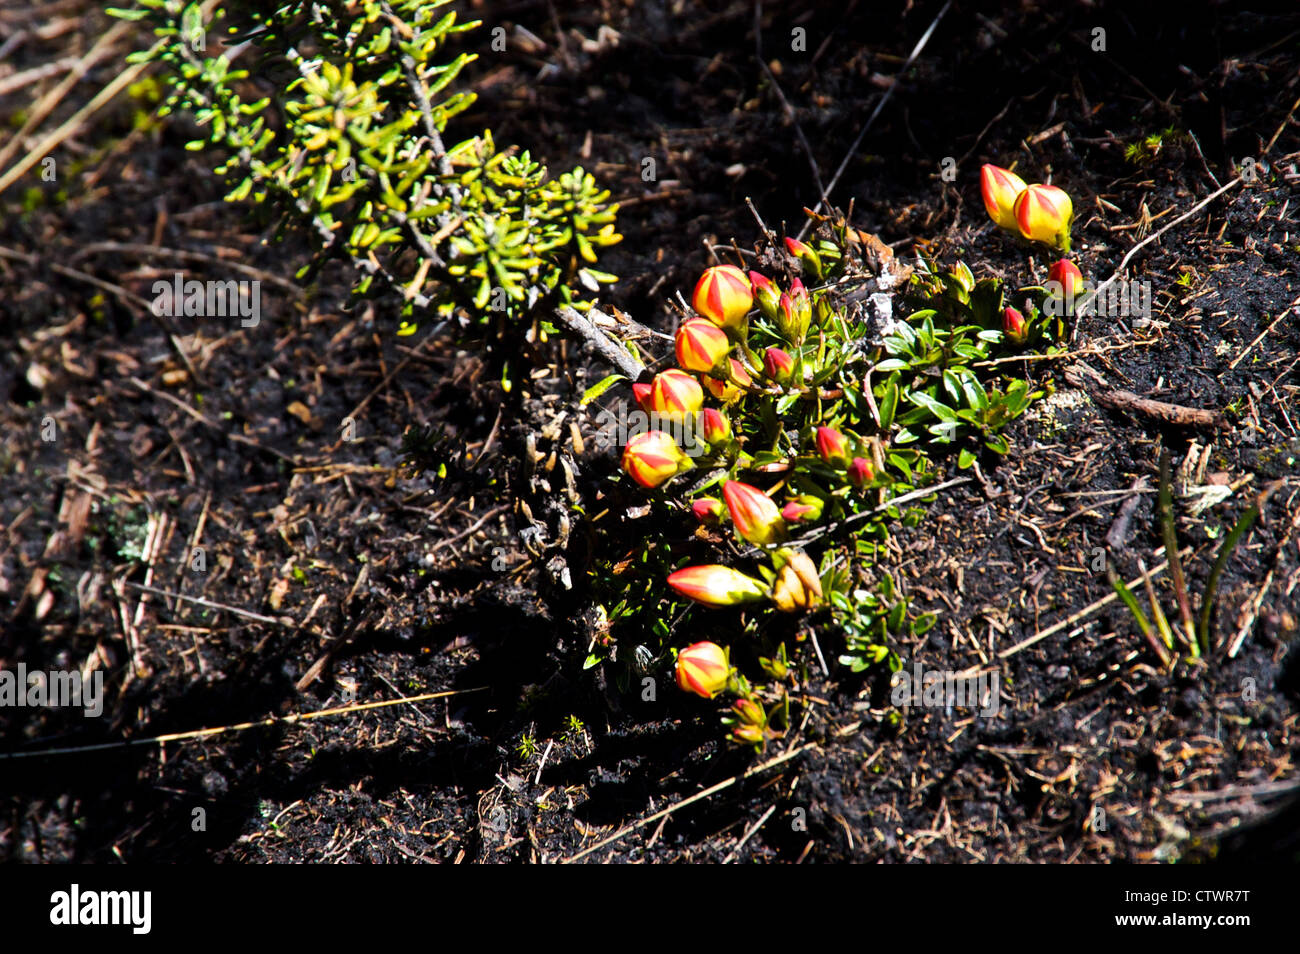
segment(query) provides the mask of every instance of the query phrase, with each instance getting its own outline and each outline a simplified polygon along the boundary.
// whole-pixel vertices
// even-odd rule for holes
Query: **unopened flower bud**
[[[766,319],[773,322],[777,322],[777,307],[782,294],[779,288],[774,282],[758,273],[751,271],[748,276],[753,290],[754,300],[760,311]]]
[[[743,326],[745,317],[753,306],[753,294],[748,280],[740,269],[730,265],[721,265],[706,269],[697,284],[693,293],[692,304],[696,311],[720,327],[732,331],[737,331]]]
[[[767,721],[766,713],[761,705],[751,699],[742,698],[734,701],[731,707],[732,713],[738,724],[763,727]]]
[[[651,412],[663,420],[675,423],[681,423],[697,414],[703,405],[703,390],[698,381],[686,372],[678,369],[670,369],[657,374],[651,383],[651,391],[647,402]]]
[[[800,261],[805,270],[819,279],[822,277],[822,263],[816,251],[806,244],[794,238],[786,237],[784,241],[789,253]]]
[[[706,375],[702,380],[704,386],[714,397],[723,402],[729,404],[739,399],[744,393],[741,388],[720,378]],[[731,357],[727,365],[731,379],[745,386],[753,386],[752,378],[738,359]]]
[[[671,436],[661,431],[650,431],[635,436],[630,439],[624,450],[622,461],[623,470],[644,488],[651,489],[657,487],[681,472],[690,469],[693,465],[690,459],[681,450]]]
[[[761,745],[764,740],[764,732],[761,726],[739,723],[733,726],[729,735],[732,740],[740,744],[751,745]]]
[[[1000,228],[1017,233],[1019,229],[1015,214],[1015,204],[1018,197],[1027,188],[1025,182],[1013,172],[991,164],[986,164],[981,167],[981,193],[988,215]]]
[[[721,501],[710,497],[702,497],[692,502],[692,512],[694,516],[700,523],[708,525],[716,525],[720,523],[724,513],[724,507]]]
[[[686,567],[668,576],[668,584],[680,594],[699,603],[712,607],[727,607],[764,598],[767,592],[761,582],[729,567],[715,564]]]
[[[787,502],[782,510],[782,516],[789,523],[806,522],[812,522],[820,519],[824,509],[824,501],[817,496],[805,494]]]
[[[1083,277],[1079,268],[1072,261],[1063,258],[1054,263],[1049,270],[1049,282],[1053,283],[1060,289],[1068,308],[1073,305],[1075,299],[1083,288]]]
[[[764,370],[767,377],[779,384],[789,384],[794,371],[794,360],[788,352],[776,347],[771,347],[766,350],[764,357]]]
[[[1003,312],[1003,330],[1008,339],[1018,344],[1023,343],[1026,337],[1026,324],[1023,315],[1013,307],[1006,307]]]
[[[650,399],[652,388],[649,383],[634,383],[632,386],[634,397],[640,407],[647,415],[653,413],[650,404]]]
[[[782,612],[798,612],[812,608],[821,602],[822,591],[815,567],[803,551],[780,551],[785,557],[777,560],[781,565],[772,588],[771,599]]]
[[[685,648],[678,653],[676,665],[676,678],[679,688],[711,700],[726,688],[730,680],[731,671],[726,652],[722,647],[712,642],[702,641]]]
[[[819,600],[822,595],[820,579],[816,566],[808,555],[802,550],[791,548],[782,548],[775,553],[774,561],[778,566],[791,569],[811,596]]]
[[[724,414],[713,408],[706,408],[700,412],[699,422],[704,438],[708,444],[713,445],[724,443],[730,439],[732,432],[730,423]]]
[[[847,463],[849,456],[849,445],[844,435],[835,428],[823,426],[818,428],[816,432],[816,444],[819,454],[824,462],[833,466],[842,466]]]
[[[1036,184],[1026,187],[1015,202],[1014,211],[1019,231],[1025,238],[1045,243],[1067,253],[1070,247],[1070,229],[1073,213],[1072,202],[1068,194],[1055,186]]]
[[[785,538],[786,528],[779,509],[770,497],[757,488],[739,481],[725,481],[723,491],[729,513],[739,535],[749,543],[760,546],[773,543]]]
[[[872,480],[874,476],[874,472],[868,460],[862,457],[855,457],[848,466],[847,475],[849,482],[856,488],[860,488]]]
[[[796,277],[788,295],[782,295],[778,301],[778,305],[776,323],[780,332],[785,339],[795,345],[801,344],[806,335],[811,322],[812,312],[811,299],[802,282]]]
[[[720,366],[726,359],[731,349],[731,343],[726,334],[719,326],[704,318],[695,318],[683,323],[678,330],[675,341],[676,358],[679,366],[688,371],[709,372]]]

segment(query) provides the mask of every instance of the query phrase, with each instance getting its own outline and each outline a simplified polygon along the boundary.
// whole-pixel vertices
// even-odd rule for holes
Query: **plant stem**
[[[1183,572],[1176,535],[1172,508],[1171,455],[1167,446],[1162,448],[1159,466],[1159,509],[1164,546],[1169,564],[1170,576],[1178,604],[1183,627],[1183,637],[1190,645],[1195,633],[1191,605]]]
[[[1150,576],[1144,564],[1139,561],[1139,567],[1142,573],[1144,588],[1150,604],[1156,627],[1166,647],[1173,651],[1175,645],[1174,636],[1154,590]]]
[[[1150,622],[1142,611],[1134,595],[1116,572],[1110,560],[1106,560],[1107,576],[1111,586],[1130,611],[1137,623],[1145,640],[1166,668],[1171,664],[1172,657],[1169,651],[1156,635]]]
[[[1263,505],[1268,498],[1284,481],[1277,481],[1264,490],[1255,500],[1251,507],[1243,514],[1223,541],[1211,570],[1203,596],[1200,617],[1197,632],[1197,638],[1203,653],[1208,656],[1211,619],[1220,576],[1239,540],[1259,516]]]
[[[605,360],[615,367],[632,381],[636,381],[645,370],[645,366],[633,355],[583,315],[570,306],[564,305],[555,310],[554,315],[558,322]],[[589,314],[599,317],[607,317],[593,308]]]

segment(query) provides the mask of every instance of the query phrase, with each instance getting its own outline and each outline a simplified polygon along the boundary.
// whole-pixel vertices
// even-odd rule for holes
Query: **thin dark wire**
[[[952,0],[947,1],[914,47],[905,63],[896,74],[896,81],[889,86],[853,142],[831,180],[828,187],[823,191],[822,209],[825,213],[830,211],[829,196],[834,189],[852,157],[856,152],[863,139],[884,107],[888,102],[898,84],[897,79],[908,69],[923,50],[943,17],[951,6]],[[797,237],[802,240],[812,224],[810,220],[805,222]]]
[[[786,98],[775,75],[767,65],[762,53],[761,26],[762,4],[761,0],[755,0],[755,9],[754,25],[756,58],[759,65],[766,75],[771,86],[780,101],[784,111],[794,127],[796,135],[808,160],[821,203],[829,207],[828,191],[823,185],[815,154],[798,121],[792,106]]]

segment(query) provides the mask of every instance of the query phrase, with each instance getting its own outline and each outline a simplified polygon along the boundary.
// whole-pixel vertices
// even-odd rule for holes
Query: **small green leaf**
[[[603,394],[618,381],[627,380],[626,376],[616,373],[609,375],[585,391],[580,401],[580,405],[584,406],[598,398]]]
[[[891,428],[896,414],[899,397],[899,390],[895,376],[890,379],[885,386],[881,399],[879,410],[881,428],[887,432]]]

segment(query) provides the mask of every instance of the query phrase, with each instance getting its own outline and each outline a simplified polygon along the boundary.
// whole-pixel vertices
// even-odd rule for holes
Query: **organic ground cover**
[[[337,128],[304,110],[301,164],[275,168],[293,202],[339,199],[332,219],[283,224],[251,184],[239,205],[192,116],[155,116],[169,94],[162,65],[141,69],[106,103],[94,99],[154,37],[88,3],[0,10],[3,224],[0,385],[0,668],[104,673],[103,709],[0,707],[5,857],[25,861],[1148,861],[1294,854],[1297,593],[1300,589],[1300,262],[1295,14],[1283,8],[1188,10],[1178,21],[1131,8],[920,4],[806,10],[804,4],[470,4],[440,55],[460,64],[449,88],[478,98],[439,120],[461,166],[375,153],[349,180]],[[156,314],[151,305],[180,280],[260,282],[259,314]],[[700,428],[695,457],[656,444],[645,470],[617,426],[639,411]],[[1073,205],[1068,235],[1013,222],[1021,185],[1062,189]],[[983,201],[982,167],[1013,172],[1009,219]],[[1093,308],[1064,307],[1065,259],[1099,296]],[[293,82],[269,66],[241,96]],[[398,135],[431,149],[420,111]],[[972,699],[947,700],[945,678],[977,686]],[[436,205],[426,220],[406,215],[413,194]],[[457,232],[482,214],[510,228]],[[407,79],[374,69],[387,96]],[[544,237],[520,252],[519,221]]]

